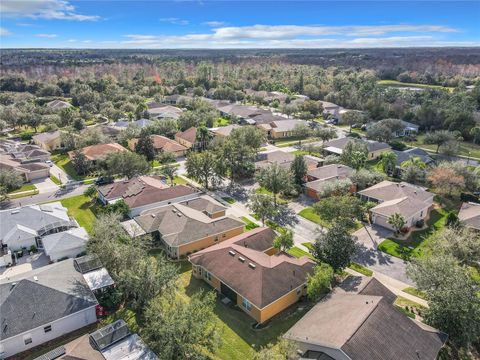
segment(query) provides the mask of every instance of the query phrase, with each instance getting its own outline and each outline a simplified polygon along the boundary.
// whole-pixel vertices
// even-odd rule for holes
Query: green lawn
[[[52,181],[53,182],[57,185],[61,185],[62,184],[60,180],[61,179],[59,179],[53,175],[50,175],[50,178]]]
[[[295,247],[290,248],[287,252],[291,255],[297,258],[299,258],[305,256],[306,256],[313,259],[313,257],[310,253],[303,250],[299,248],[294,246]]]
[[[421,230],[412,232],[407,240],[400,240],[393,238],[387,239],[380,243],[378,249],[390,255],[404,259],[404,258],[415,257],[421,257],[425,255],[430,236],[436,231],[442,229],[445,225],[446,218],[449,213],[443,209],[431,209],[429,220],[427,222],[428,228]]]
[[[78,181],[84,179],[84,177],[80,176],[76,171],[70,159],[67,154],[55,154],[51,156],[51,160],[59,167],[66,172],[69,176]]]
[[[426,294],[422,291],[417,289],[417,288],[412,287],[408,287],[402,290],[402,291],[406,293],[417,297],[422,299],[426,300]]]
[[[258,187],[260,188],[255,189],[255,193],[259,194],[268,195],[273,197],[273,193],[263,187]],[[286,204],[288,203],[288,199],[279,194],[277,196],[277,204]]]
[[[299,212],[298,215],[319,225],[323,227],[327,227],[330,225],[316,213],[312,207],[307,207]]]
[[[223,200],[230,204],[234,204],[236,201],[236,200],[230,197],[226,196],[227,197],[222,197]]]
[[[246,231],[254,229],[260,226],[250,220],[244,216],[243,216],[239,218],[246,223],[245,229],[248,230]]]
[[[373,271],[359,264],[352,262],[348,267],[353,270],[364,275],[368,277],[370,277],[373,275]]]
[[[480,159],[480,144],[475,144],[471,142],[461,141],[459,144],[459,150],[458,155]],[[424,141],[425,135],[421,134],[416,137],[416,141],[410,142],[405,142],[408,146],[415,147],[420,147],[428,150],[435,153],[437,146],[432,144],[425,144]]]
[[[295,155],[301,155],[303,156],[308,155],[315,156],[321,158],[322,158],[322,154],[314,152],[310,152],[303,150],[297,150],[292,153]]]
[[[280,147],[286,147],[291,146],[297,144],[301,141],[301,144],[306,143],[317,141],[318,141],[318,138],[312,137],[308,138],[290,137],[289,138],[277,139],[272,139],[271,141],[275,146]]]
[[[93,223],[96,219],[95,212],[97,205],[91,202],[91,199],[83,195],[79,195],[77,196],[71,197],[63,199],[60,201],[62,205],[68,209],[68,214],[76,219],[80,226],[84,227],[89,233],[92,231]]]
[[[28,183],[27,184],[23,184],[20,188],[9,193],[9,195],[27,191],[32,191],[37,190],[37,189],[34,184]]]
[[[188,181],[181,177],[177,176],[176,177],[175,175],[174,180],[175,185],[183,185],[188,184]]]
[[[381,80],[377,82],[378,85],[392,87],[407,87],[424,88],[428,88],[441,90],[445,90],[451,92],[456,88],[452,87],[446,87],[439,85],[420,84],[418,83],[406,83],[394,80]]]
[[[279,336],[285,332],[309,310],[310,305],[303,305],[303,309],[299,311],[298,306],[293,306],[283,312],[277,317],[272,320],[269,327],[256,331],[252,330],[251,326],[256,321],[238,308],[232,308],[217,301],[215,308],[216,319],[218,328],[222,331],[222,343],[213,356],[214,359],[222,359],[239,360],[252,359],[255,352],[269,343],[274,343]],[[191,276],[191,269],[187,266],[183,266],[183,272],[180,278],[181,286],[180,290],[183,295],[188,298],[198,291],[212,291],[211,287],[203,281],[195,278]]]
[[[214,121],[213,127],[220,127],[229,125],[231,123],[229,119],[224,118],[220,117]]]

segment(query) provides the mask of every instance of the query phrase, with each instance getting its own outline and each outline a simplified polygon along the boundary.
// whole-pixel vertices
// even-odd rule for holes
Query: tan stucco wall
[[[33,138],[34,143],[43,149],[49,151],[57,149],[61,147],[61,138],[60,137],[51,140],[47,142],[41,142],[34,139],[36,138]]]
[[[175,136],[175,141],[176,141],[182,145],[188,148],[190,148],[194,145],[193,144],[186,140],[179,137]]]
[[[240,234],[244,232],[244,228],[242,225],[241,227],[235,228],[219,234],[210,236],[188,244],[183,245],[179,247],[179,256],[187,255],[187,253],[193,253],[194,251],[198,251],[231,238]],[[219,236],[218,237],[218,241],[215,241],[215,237]],[[222,235],[225,234],[225,236]]]

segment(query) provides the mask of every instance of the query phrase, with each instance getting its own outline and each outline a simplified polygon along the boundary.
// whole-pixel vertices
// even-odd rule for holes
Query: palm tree
[[[387,174],[391,174],[394,172],[396,165],[397,160],[397,156],[394,152],[390,151],[389,152],[383,153],[381,158],[381,162],[382,170]]]
[[[161,169],[161,173],[167,177],[169,179],[172,187],[174,184],[174,180],[176,173],[177,170],[175,166],[170,165],[166,165]]]
[[[404,218],[401,214],[397,213],[394,213],[387,219],[387,223],[391,225],[395,230],[395,232],[397,235],[404,226],[406,222]]]
[[[205,150],[206,144],[211,137],[211,135],[207,127],[203,125],[197,128],[196,140],[200,143],[200,147],[203,151],[204,148]]]
[[[401,167],[404,169],[409,167],[412,166],[416,167],[420,169],[425,169],[426,167],[426,166],[425,162],[422,161],[420,157],[411,157],[411,158],[405,161],[401,164]]]

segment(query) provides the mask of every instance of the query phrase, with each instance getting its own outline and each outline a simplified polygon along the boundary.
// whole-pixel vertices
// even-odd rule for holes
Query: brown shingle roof
[[[124,147],[117,143],[109,143],[107,144],[98,144],[84,147],[81,151],[85,156],[88,160],[97,160],[106,156],[111,153],[117,152],[128,151]],[[73,151],[69,152],[69,157],[72,158],[74,153]]]
[[[156,150],[159,150],[167,152],[175,152],[187,150],[188,149],[184,146],[180,144],[175,141],[163,136],[159,135],[151,135],[150,138],[152,139],[153,145]],[[130,147],[133,151],[138,141],[138,139],[133,139],[130,143]]]
[[[130,180],[117,182],[99,187],[99,192],[109,201],[122,197],[130,208],[134,208],[163,201],[169,200],[196,193],[198,191],[188,186],[180,185],[170,187],[165,184],[158,177],[142,176]]]
[[[196,136],[197,130],[195,127],[192,127],[182,132],[179,132],[174,136],[194,144],[196,140]]]
[[[386,180],[375,185],[363,190],[358,192],[359,194],[375,199],[382,201],[386,201],[408,197],[425,201],[429,200],[433,195],[421,187],[404,182],[397,183]]]
[[[347,166],[339,164],[332,164],[316,168],[307,172],[307,175],[318,180],[342,179],[349,176],[353,173],[353,169]]]
[[[460,209],[458,216],[460,221],[462,222],[468,227],[480,230],[480,204],[470,203],[463,203]]]
[[[189,260],[195,265],[199,265],[206,269],[239,294],[261,309],[305,283],[307,275],[313,271],[314,263],[306,257],[298,259],[282,254],[270,256],[256,249],[263,249],[273,242],[276,235],[270,228],[258,228],[191,255]],[[262,244],[256,246],[257,240]],[[249,264],[254,264],[254,268]],[[240,257],[244,258],[242,262]]]

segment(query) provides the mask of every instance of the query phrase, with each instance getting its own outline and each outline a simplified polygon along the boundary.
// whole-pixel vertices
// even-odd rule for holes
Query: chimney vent
[[[239,255],[239,259],[238,257],[239,261],[241,261],[242,263],[245,262],[245,258],[244,258],[240,256]]]
[[[256,265],[250,262],[249,264],[248,264],[250,268],[255,269],[256,267]]]
[[[235,254],[235,251],[230,250],[229,253],[231,256],[235,256],[236,252]]]

